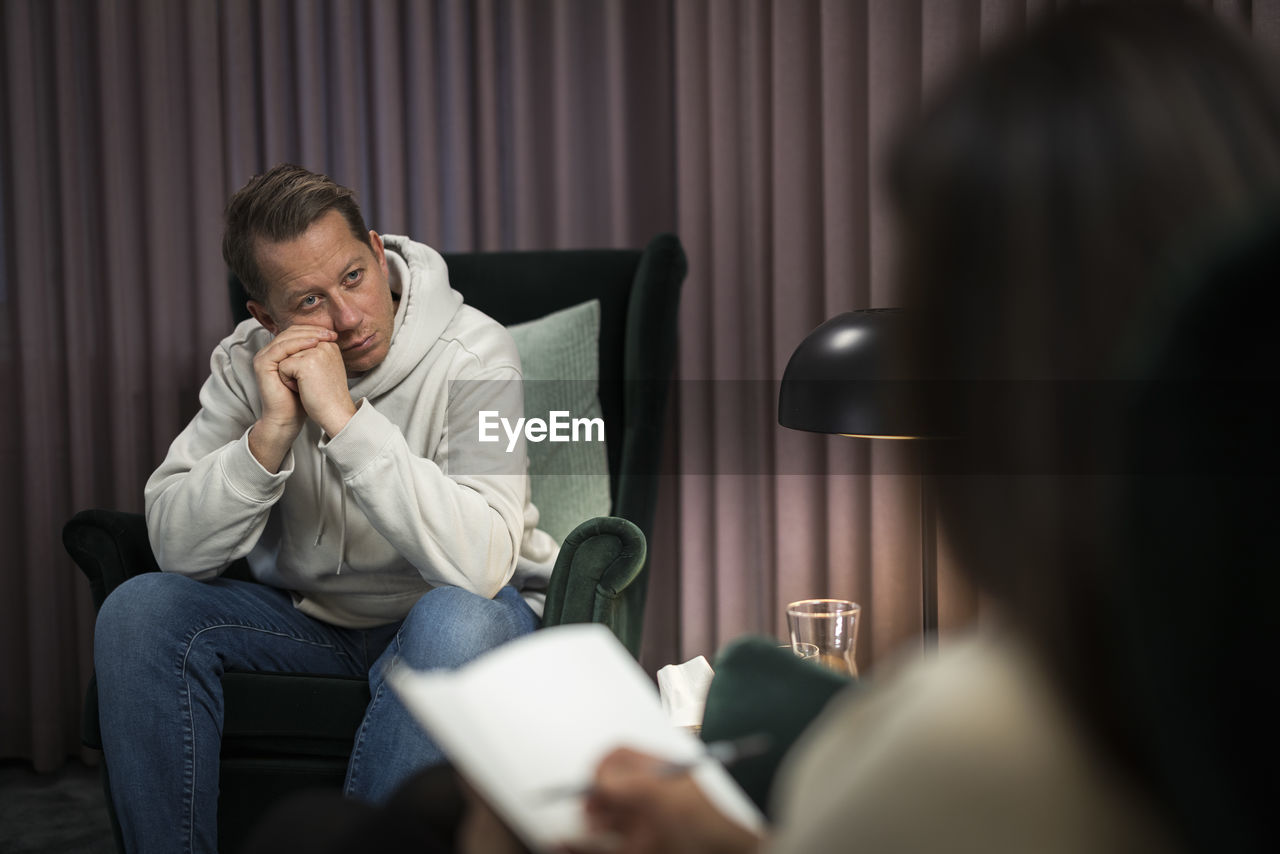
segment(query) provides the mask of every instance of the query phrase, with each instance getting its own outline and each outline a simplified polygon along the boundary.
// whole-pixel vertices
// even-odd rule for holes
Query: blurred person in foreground
[[[1188,422],[1176,414],[1156,425],[1132,415],[1132,399],[1143,395],[1130,361],[1168,302],[1178,263],[1267,207],[1280,183],[1280,112],[1271,73],[1249,49],[1211,19],[1185,8],[1090,6],[1054,18],[1026,38],[990,56],[950,88],[901,139],[892,164],[892,182],[903,238],[900,270],[908,303],[931,321],[907,357],[946,366],[961,396],[982,388],[983,401],[960,406],[958,439],[935,450],[940,516],[960,564],[999,610],[997,621],[964,639],[943,639],[940,649],[872,688],[833,702],[788,757],[775,791],[778,820],[769,839],[756,838],[719,815],[688,777],[662,776],[660,761],[624,748],[603,759],[586,809],[594,828],[617,835],[620,851],[980,851],[985,852],[1258,850],[1266,837],[1260,781],[1273,776],[1274,738],[1261,710],[1262,647],[1275,645],[1267,614],[1276,573],[1254,511],[1274,476],[1185,478],[1174,465],[1140,478],[1130,464],[1154,432],[1183,430]],[[1196,412],[1196,402],[1171,398],[1173,411]]]

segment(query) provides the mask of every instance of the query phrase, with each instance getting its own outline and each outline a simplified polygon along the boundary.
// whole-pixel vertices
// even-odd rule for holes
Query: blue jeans
[[[401,781],[442,756],[383,681],[384,666],[398,660],[419,669],[456,667],[493,647],[534,630],[539,620],[511,586],[505,587],[492,601],[450,586],[425,593],[403,621],[366,630],[343,629],[297,612],[288,593],[265,585],[226,579],[199,581],[169,573],[145,573],[121,585],[104,601],[95,626],[95,658],[103,748],[116,811],[129,852],[217,852],[216,828],[220,745],[223,719],[221,676],[225,670],[290,672],[368,677],[372,698],[356,737],[345,784],[346,794],[376,802],[386,799]]]

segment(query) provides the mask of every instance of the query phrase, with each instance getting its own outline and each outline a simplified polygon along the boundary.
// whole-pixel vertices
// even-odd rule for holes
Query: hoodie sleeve
[[[211,375],[200,391],[200,411],[173,442],[161,466],[149,477],[144,494],[148,535],[158,563],[163,570],[200,578],[214,577],[235,560],[248,554],[260,537],[273,505],[280,498],[295,464],[292,451],[285,457],[277,474],[267,472],[249,451],[247,436],[255,419],[256,387],[248,388],[236,375],[229,351],[239,344],[222,343],[211,357]]]
[[[506,414],[523,412],[523,393],[518,369],[502,366],[450,384],[445,434],[433,459],[414,452],[397,425],[363,398],[355,414],[340,433],[321,442],[321,451],[337,467],[350,494],[377,531],[434,586],[457,586],[491,599],[513,575],[524,530],[525,450],[523,436],[508,450],[507,438],[495,443],[478,443],[473,434],[481,410],[493,410]]]

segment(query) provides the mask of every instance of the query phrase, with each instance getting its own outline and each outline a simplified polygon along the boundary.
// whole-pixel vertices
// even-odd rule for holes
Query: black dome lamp
[[[812,331],[794,351],[784,373],[779,394],[779,424],[792,429],[873,439],[921,439],[941,436],[941,431],[932,428],[924,410],[920,382],[929,377],[909,376],[902,360],[913,328],[911,312],[901,309],[887,308],[851,311],[833,317]],[[937,629],[935,503],[932,480],[927,474],[921,476],[921,558],[922,622],[926,646],[932,643]]]

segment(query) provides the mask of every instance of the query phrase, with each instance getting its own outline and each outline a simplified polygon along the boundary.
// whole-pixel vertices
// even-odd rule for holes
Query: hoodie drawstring
[[[347,518],[347,491],[344,483],[339,477],[340,493],[340,526],[336,575],[340,575],[345,552],[345,538]],[[329,465],[328,459],[322,455],[318,482],[315,506],[320,508],[324,506],[323,502],[326,471]],[[314,545],[320,546],[326,529],[325,522],[326,514],[321,510],[318,530]]]

